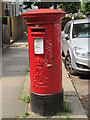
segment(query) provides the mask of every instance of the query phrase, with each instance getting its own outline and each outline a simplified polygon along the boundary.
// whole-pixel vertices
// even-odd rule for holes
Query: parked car
[[[77,72],[87,72],[89,71],[90,73],[90,19],[84,19],[82,20],[74,20],[69,22],[65,25],[64,30],[62,34],[62,50],[63,54],[65,57],[65,66],[68,72],[69,71],[71,74],[75,74]]]

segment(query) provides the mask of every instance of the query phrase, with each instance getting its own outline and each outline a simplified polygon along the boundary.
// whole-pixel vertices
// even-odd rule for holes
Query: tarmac
[[[28,95],[30,95],[30,76],[28,68],[28,56],[27,47],[28,43],[27,42],[27,38],[25,38],[21,40],[10,45],[9,47],[3,48],[2,63],[2,78],[0,82],[2,82],[2,118],[23,118],[25,111],[28,111],[29,115],[27,118],[35,118],[40,119],[38,118],[47,119],[51,119],[49,120],[56,119],[65,119],[69,120],[69,118],[79,120],[88,120],[85,112],[80,101],[77,93],[70,79],[62,61],[62,81],[64,93],[65,99],[66,97],[66,102],[68,105],[72,110],[72,112],[70,113],[60,113],[59,115],[55,115],[51,117],[45,117],[32,113],[31,109],[30,108],[30,104],[26,105],[23,100],[24,97]]]

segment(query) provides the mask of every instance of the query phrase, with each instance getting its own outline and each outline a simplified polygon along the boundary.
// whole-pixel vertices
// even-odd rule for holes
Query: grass
[[[66,114],[66,120],[70,120],[70,115],[68,114],[72,112],[72,108],[70,107],[66,101],[65,95],[64,97],[64,111]],[[62,114],[59,112],[55,114],[57,115],[55,116],[60,116]]]
[[[24,116],[25,118],[29,116],[28,112],[26,111],[25,110]]]
[[[22,100],[22,96],[21,98],[23,91],[24,87],[24,83],[23,85],[20,92],[18,99],[18,100]],[[24,82],[25,84],[26,76],[28,73],[28,67],[26,70],[26,74],[24,80]]]
[[[66,120],[70,120],[70,116],[67,112],[66,116]]]
[[[68,113],[71,113],[72,112],[72,108],[67,104],[66,99],[64,96],[64,111]]]
[[[17,120],[19,118],[27,118],[29,115],[27,111],[25,111],[23,116],[15,116],[15,120]]]
[[[18,100],[22,100],[22,98],[21,97],[23,92],[24,86],[22,86],[18,99]]]
[[[28,96],[24,96],[23,101],[27,104],[31,103],[30,102],[30,96],[26,95]]]

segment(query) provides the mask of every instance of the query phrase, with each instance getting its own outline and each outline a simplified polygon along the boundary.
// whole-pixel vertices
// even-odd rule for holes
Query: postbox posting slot
[[[41,28],[31,27],[31,32],[32,36],[34,34],[45,34],[45,28]]]
[[[45,29],[44,28],[40,29],[35,28],[30,30],[32,31],[30,32],[44,32],[45,34]]]

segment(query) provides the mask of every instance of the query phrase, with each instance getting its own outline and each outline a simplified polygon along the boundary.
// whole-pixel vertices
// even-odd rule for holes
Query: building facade
[[[20,7],[19,2],[17,2],[14,0],[3,0],[2,3],[2,16],[19,16],[20,14]]]

